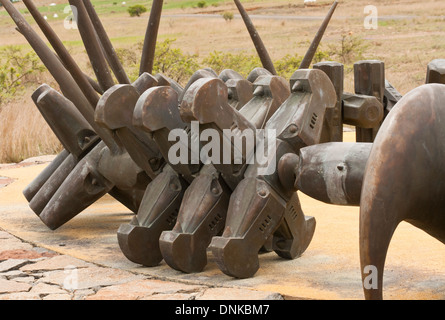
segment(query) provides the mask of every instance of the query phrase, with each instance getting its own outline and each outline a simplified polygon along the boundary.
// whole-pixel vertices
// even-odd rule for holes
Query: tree
[[[225,20],[230,22],[234,17],[233,13],[231,12],[226,11],[226,12],[223,13],[222,16]]]
[[[37,56],[34,52],[23,52],[19,46],[6,46],[0,50],[0,103],[12,97],[19,91],[24,88],[25,84],[30,82],[33,75],[43,72],[45,68],[40,62]]]
[[[139,16],[143,13],[147,12],[147,8],[145,6],[141,5],[133,5],[135,6],[130,6],[127,10],[131,17],[138,16]]]

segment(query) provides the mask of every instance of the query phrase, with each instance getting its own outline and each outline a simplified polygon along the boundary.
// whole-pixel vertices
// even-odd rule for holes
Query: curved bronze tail
[[[363,286],[366,299],[382,299],[383,272],[388,249],[393,233],[401,221],[406,221],[423,230],[432,236],[445,243],[445,168],[444,164],[445,148],[445,106],[445,85],[423,85],[404,96],[392,110],[383,124],[377,136],[368,161],[364,178],[360,206],[360,255]]]

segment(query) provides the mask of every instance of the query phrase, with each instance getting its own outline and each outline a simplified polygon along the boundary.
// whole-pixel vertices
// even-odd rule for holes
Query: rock
[[[13,236],[6,232],[2,230],[0,230],[0,240],[4,239],[8,239],[13,238]]]
[[[39,279],[45,276],[47,272],[32,272],[32,276],[33,276],[37,279]],[[26,274],[28,274],[27,272]]]
[[[5,293],[23,292],[27,292],[31,288],[31,284],[25,283],[18,282],[11,280],[0,279],[0,294]]]
[[[83,261],[66,255],[58,255],[35,263],[29,264],[21,268],[20,270],[28,272],[44,271],[63,270],[67,268],[83,268],[88,267],[93,265],[89,263]]]
[[[44,297],[43,296],[43,300],[72,300],[72,296],[69,294],[51,294]]]
[[[56,252],[52,251],[45,248],[38,247],[34,247],[33,250],[34,251],[39,253],[46,257],[51,257],[56,255],[60,255]]]
[[[166,294],[171,295],[180,294],[184,294],[189,298],[191,294],[207,288],[202,286],[185,284],[155,280],[143,280],[141,281],[133,281],[118,285],[109,286],[101,289],[94,295],[87,297],[87,300],[132,300],[147,299],[153,295],[157,295]]]
[[[141,280],[145,277],[141,275],[136,275],[129,272],[117,269],[93,266],[85,268],[60,270],[47,272],[38,282],[42,282],[56,284],[67,290],[78,290],[96,288],[103,286],[108,286],[125,283],[130,281]]]
[[[17,277],[25,277],[29,275],[19,270],[11,270],[6,272],[0,273],[0,277],[2,277],[6,279],[11,280]]]
[[[284,300],[282,296],[278,293],[266,291],[255,291],[257,290],[230,288],[230,291],[226,288],[208,288],[202,295],[197,297],[196,300]]]
[[[75,290],[74,293],[73,300],[83,300],[88,296],[92,295],[96,293],[94,290],[90,289],[84,289],[80,290]]]
[[[38,284],[34,285],[30,291],[30,292],[38,294],[39,296],[51,294],[67,294],[67,291],[64,290],[59,287],[54,285],[50,285],[45,283],[36,283]]]
[[[2,273],[11,270],[17,269],[23,266],[28,263],[29,263],[29,260],[21,259],[9,259],[11,260],[6,260],[2,262],[0,262],[0,273]]]
[[[41,298],[37,295],[33,293],[25,292],[18,292],[20,293],[16,293],[6,294],[0,295],[0,300],[41,300]]]
[[[36,259],[44,257],[51,257],[56,255],[58,254],[48,252],[44,252],[40,253],[34,250],[14,249],[16,250],[9,250],[1,251],[0,254],[0,260],[15,259]]]
[[[192,294],[180,293],[176,293],[174,294],[156,294],[144,297],[138,300],[195,300],[197,293]]]
[[[27,276],[25,277],[18,277],[14,278],[14,281],[27,283],[31,283],[35,281],[35,278],[32,276]]]
[[[33,246],[30,244],[22,241],[12,236],[8,238],[6,238],[0,239],[0,247],[2,251],[13,250],[17,250],[21,249],[26,250],[32,250]]]

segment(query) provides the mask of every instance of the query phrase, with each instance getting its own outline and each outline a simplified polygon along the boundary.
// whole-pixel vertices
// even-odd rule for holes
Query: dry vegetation
[[[40,114],[36,112],[36,108],[30,98],[24,97],[4,105],[0,112],[0,163],[15,163],[37,155],[50,154],[54,154],[61,150],[61,145]]]
[[[363,25],[365,15],[363,11],[366,2],[358,0],[341,0],[333,19],[323,39],[322,50],[327,52],[332,48],[337,47],[345,35],[359,39],[363,45],[362,59],[378,59],[384,61],[386,66],[386,78],[403,94],[424,83],[427,63],[436,58],[445,58],[445,0],[414,1],[410,0],[374,0],[369,2],[378,8],[380,17],[378,30],[366,30]],[[208,1],[209,5],[205,8],[192,8],[189,1],[170,0],[166,6],[160,28],[159,40],[176,39],[174,47],[181,48],[184,53],[196,56],[202,61],[216,50],[222,52],[255,54],[254,48],[243,23],[237,16],[231,21],[225,21],[220,14],[227,12],[237,13],[232,1],[219,1],[217,6]],[[289,55],[303,55],[320,24],[320,19],[307,20],[308,17],[321,17],[325,15],[332,1],[318,0],[316,6],[305,7],[302,0],[242,1],[252,15],[273,15],[275,18],[267,19],[251,16],[273,59],[277,60]],[[57,152],[61,147],[52,135],[29,97],[33,90],[29,89],[22,95],[0,106],[0,161],[17,161],[32,155]],[[100,17],[115,47],[131,49],[134,44],[143,40],[149,12],[139,17],[130,18],[126,12],[121,10],[112,10]],[[60,37],[65,43],[83,70],[92,75],[87,58],[77,30],[64,30],[63,18],[48,20]],[[13,44],[28,48],[25,39],[17,33],[11,19],[4,14],[4,9],[0,9],[0,47]],[[346,73],[345,90],[353,91],[352,72]],[[189,15],[197,13],[208,13],[207,17]],[[53,80],[47,74],[43,79],[48,82]],[[42,82],[30,86],[35,90]],[[99,4],[106,1],[93,1],[100,9]],[[68,3],[63,0],[45,2]],[[296,15],[307,19],[294,19]],[[14,155],[10,154],[15,147],[16,151]],[[346,69],[351,70],[351,63]],[[37,150],[30,150],[33,145]]]

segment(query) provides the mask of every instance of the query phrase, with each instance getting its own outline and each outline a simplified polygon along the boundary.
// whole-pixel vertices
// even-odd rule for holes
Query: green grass
[[[92,3],[97,13],[101,16],[111,14],[127,14],[128,7],[139,4],[140,5],[144,5],[149,11],[144,14],[148,15],[152,5],[152,1],[131,0],[127,0],[125,5],[122,4],[123,0],[91,0]],[[66,3],[58,4],[54,6],[38,6],[38,9],[42,14],[47,16],[49,20],[64,20],[70,13],[64,13],[64,8],[70,4],[66,0]],[[169,1],[164,1],[163,10],[192,8],[197,8],[197,5],[200,0],[171,0]],[[207,7],[216,6],[227,1],[228,0],[205,0]],[[0,8],[0,16],[8,16],[7,12],[2,8]],[[20,9],[19,11],[26,16],[30,14],[27,9]],[[58,14],[58,18],[53,18],[54,14]],[[38,5],[38,1],[34,4]]]
[[[151,2],[136,0],[125,0],[126,4],[122,6],[122,1],[99,0],[95,1],[93,0],[92,2],[98,14],[101,15],[119,13],[126,13],[129,6],[137,4],[141,4],[147,6],[148,10],[151,6]],[[66,3],[58,4],[54,6],[38,6],[38,11],[47,16],[49,20],[62,20],[66,18],[70,13],[64,13],[65,8],[70,4],[67,0]],[[26,16],[30,15],[27,9],[20,9],[19,11]],[[0,9],[0,15],[4,16],[8,15],[4,9]],[[54,14],[58,14],[58,18],[53,18]]]
[[[186,1],[182,0],[178,0],[174,1],[169,1],[165,4],[164,5],[164,9],[168,10],[169,9],[175,9],[194,8],[198,8],[197,5],[200,0],[191,1],[187,0]],[[209,7],[213,6],[217,6],[222,3],[227,2],[223,0],[205,0],[206,6]]]
[[[129,6],[135,5],[137,4],[144,5],[149,11],[153,1],[127,0],[125,5],[122,4],[123,0],[91,0],[91,1],[99,15],[122,13],[126,13]],[[41,13],[47,15],[48,19],[64,19],[67,15],[64,11],[65,7],[69,5],[68,0],[64,3],[55,5],[56,6],[38,6],[38,9]],[[178,9],[193,8],[202,9],[197,7],[197,3],[203,0],[167,0],[169,1],[164,1],[163,10]],[[206,7],[216,7],[221,4],[231,2],[227,0],[204,0],[206,3]],[[251,2],[259,3],[267,1],[265,0],[250,0],[248,1],[241,1],[246,3]],[[3,8],[0,8],[0,16],[6,16],[7,14]],[[29,12],[25,9],[20,9],[21,13],[27,14]],[[52,18],[56,12],[60,16],[57,18]],[[286,2],[286,0],[280,0],[276,2]],[[38,5],[38,0],[34,3]]]
[[[107,14],[126,13],[128,8],[129,7],[135,5],[144,5],[149,11],[151,7],[151,2],[146,1],[134,0],[125,0],[126,4],[122,6],[122,1],[99,0],[93,1],[92,2],[95,8],[95,9],[99,16]]]

